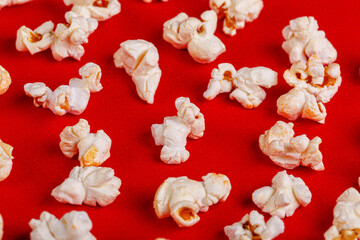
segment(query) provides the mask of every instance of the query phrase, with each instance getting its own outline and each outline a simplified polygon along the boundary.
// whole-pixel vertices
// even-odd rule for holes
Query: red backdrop
[[[122,9],[120,14],[105,22],[100,22],[98,29],[90,36],[88,44],[84,45],[86,52],[80,62],[69,58],[59,63],[52,58],[50,50],[32,56],[27,52],[18,52],[15,48],[16,31],[23,24],[33,29],[49,19],[56,23],[64,22],[64,13],[71,9],[65,6],[62,1],[35,0],[24,5],[3,8],[0,12],[0,64],[10,72],[13,81],[10,90],[0,97],[0,138],[14,147],[14,164],[10,177],[0,183],[0,210],[5,222],[5,239],[28,239],[30,231],[28,223],[31,218],[39,218],[40,213],[45,210],[59,217],[72,210],[86,210],[94,225],[92,232],[98,239],[152,239],[159,237],[174,239],[226,239],[222,228],[237,221],[253,209],[259,210],[251,200],[251,192],[263,186],[270,185],[272,177],[283,169],[275,165],[258,147],[258,137],[278,120],[287,121],[276,113],[276,99],[290,89],[281,76],[291,66],[287,54],[280,48],[283,41],[281,32],[290,20],[302,16],[314,16],[338,52],[338,62],[341,66],[343,83],[335,97],[326,106],[328,114],[324,125],[308,120],[300,119],[295,122],[295,131],[297,135],[306,133],[310,137],[320,136],[324,142],[320,145],[324,157],[325,171],[317,172],[307,168],[299,167],[288,172],[304,180],[313,194],[313,199],[307,207],[298,209],[292,217],[285,219],[285,232],[277,239],[323,239],[322,235],[331,225],[333,218],[332,211],[338,196],[349,187],[358,187],[360,145],[359,98],[360,85],[358,71],[360,60],[359,1],[312,0],[292,1],[285,0],[267,1],[258,19],[248,24],[233,37],[226,36],[221,30],[222,22],[218,26],[216,34],[226,45],[227,51],[211,64],[203,65],[194,62],[185,50],[177,50],[162,39],[162,24],[182,11],[198,18],[203,11],[209,9],[208,0],[171,0],[167,3],[144,4],[141,0],[121,0]],[[60,203],[50,196],[52,189],[61,183],[73,167],[79,165],[77,159],[66,158],[59,149],[59,135],[64,127],[77,123],[80,117],[89,120],[92,132],[102,129],[112,138],[111,156],[102,166],[114,168],[116,175],[122,179],[121,193],[114,203],[106,207],[75,206]],[[171,218],[158,220],[151,205],[157,188],[168,177],[186,176],[198,180],[209,172],[223,173],[229,177],[233,188],[227,201],[211,207],[207,213],[200,213],[201,221],[191,228],[179,228]],[[36,108],[29,97],[25,96],[23,86],[29,82],[44,82],[53,89],[62,84],[67,84],[70,78],[78,76],[78,69],[88,62],[96,62],[103,71],[102,82],[104,89],[91,95],[89,105],[82,115],[57,116],[47,109]],[[228,94],[222,94],[209,102],[201,96],[206,89],[212,69],[222,62],[232,63],[237,69],[244,67],[265,66],[279,72],[279,84],[268,90],[266,99],[257,109],[247,110],[235,101],[230,100]],[[180,96],[187,96],[202,110],[206,120],[206,129],[204,137],[198,140],[189,140],[187,146],[191,156],[188,161],[180,165],[167,165],[159,160],[160,147],[155,146],[150,130],[151,124],[162,123],[164,117],[177,114],[173,101]],[[163,72],[153,105],[148,105],[137,96],[134,84],[124,70],[115,68],[112,57],[121,42],[130,39],[144,39],[155,44],[160,53],[160,66]]]

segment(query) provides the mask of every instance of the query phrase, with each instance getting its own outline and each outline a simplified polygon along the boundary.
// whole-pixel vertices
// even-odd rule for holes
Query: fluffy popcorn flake
[[[120,44],[120,48],[114,55],[114,62],[116,67],[120,68],[124,68],[128,74],[132,77],[133,82],[135,83],[137,92],[140,98],[150,104],[154,104],[154,99],[155,93],[159,84],[162,72],[159,67],[158,60],[159,62],[159,56],[157,48],[151,43],[147,41],[138,39],[139,40],[128,40]]]
[[[279,235],[284,232],[285,227],[283,221],[279,217],[275,216],[271,217],[265,224],[264,216],[258,213],[258,212],[254,210],[249,213],[251,214],[246,214],[242,219],[242,220],[224,228],[225,233],[230,240],[237,240],[241,239],[248,240],[254,239],[269,240],[276,238]]]
[[[308,58],[309,58],[314,54],[318,55],[321,60],[324,64],[328,64],[334,62],[337,57],[337,51],[330,42],[325,36],[325,32],[317,30],[319,27],[317,22],[314,17],[308,17],[304,16],[291,20],[289,25],[284,28],[282,32],[283,36],[285,40],[282,45],[282,47],[289,55],[290,62],[293,63],[300,61],[306,63]]]
[[[166,218],[171,216],[180,227],[190,227],[197,223],[200,219],[197,212],[207,212],[210,206],[219,202],[224,202],[230,194],[231,186],[229,179],[225,175],[221,174],[210,173],[202,177],[203,182],[192,180],[185,177],[176,177],[178,178],[171,177],[165,180],[157,190],[153,204],[157,218]]]
[[[218,64],[218,68],[213,69],[209,83],[208,88],[203,95],[206,99],[210,100],[216,97],[220,93],[231,92],[230,99],[236,99],[244,108],[251,109],[258,107],[266,97],[266,93],[261,87],[269,88],[273,86],[277,85],[277,73],[269,68],[261,67],[249,68],[245,67],[236,71],[232,64],[226,63]]]
[[[54,23],[51,21],[47,21],[34,30],[32,30],[25,26],[20,27],[17,32],[16,45],[16,49],[19,51],[29,51],[32,55],[39,52],[49,49],[54,39],[54,33],[53,31],[54,27]]]
[[[69,81],[69,85],[62,85],[53,91],[44,84],[39,82],[33,83],[28,83],[24,85],[24,88],[26,95],[34,99],[34,105],[37,107],[49,108],[54,114],[61,116],[67,113],[78,115],[82,113],[87,107],[90,97],[90,92],[97,92],[101,90],[102,86],[100,82],[101,74],[101,70],[99,66],[93,63],[88,63],[78,70],[83,79],[74,78]]]
[[[178,111],[177,116],[169,117],[164,118],[164,124],[153,124],[151,127],[151,132],[157,146],[162,145],[163,147],[161,151],[160,159],[167,164],[179,164],[186,161],[190,155],[186,149],[187,137],[194,139],[197,139],[203,136],[205,128],[205,120],[203,115],[198,107],[190,102],[190,98],[180,97],[175,100],[175,105]]]
[[[180,13],[175,17],[165,22],[163,28],[163,39],[179,49],[187,49],[191,57],[197,62],[205,64],[213,61],[221,54],[226,51],[225,45],[221,41],[221,40],[214,35],[217,25],[217,17],[215,12],[211,10],[201,13],[201,20],[193,17],[188,17],[187,13]]]
[[[4,7],[9,6],[17,5],[26,3],[32,0],[0,0],[0,9]]]
[[[11,78],[9,72],[0,65],[0,95],[4,94],[9,88],[11,84]]]
[[[232,36],[236,34],[236,29],[241,29],[245,27],[245,22],[251,22],[257,19],[263,7],[263,0],[210,0],[210,8],[216,12],[219,19],[224,18],[223,26],[223,30],[225,34]]]
[[[121,9],[121,5],[118,0],[64,0],[65,5],[70,6],[68,5],[73,5],[71,11],[85,18],[93,18],[99,21],[104,21],[120,13]]]
[[[319,146],[322,141],[320,137],[316,137],[311,140],[304,134],[296,137],[294,137],[295,133],[293,130],[294,123],[286,123],[282,121],[278,121],[274,126],[259,137],[259,144],[260,148],[265,155],[269,156],[274,163],[286,169],[293,169],[300,165],[305,166],[310,166],[313,170],[321,171],[325,169],[322,161],[323,157],[319,149]]]
[[[268,213],[273,216],[277,216],[280,218],[289,217],[293,215],[295,211],[300,205],[305,207],[310,203],[312,195],[309,189],[301,178],[297,178],[292,175],[288,175],[285,170],[284,171],[277,173],[272,180],[272,185],[270,188],[269,186],[263,187],[253,192],[252,197],[253,202],[264,212]]]
[[[12,155],[13,147],[8,144],[5,143],[0,140],[0,182],[4,180],[9,176],[12,169],[12,165],[13,165],[12,159],[14,158]]]
[[[66,214],[59,220],[53,215],[45,211],[40,214],[40,219],[32,219],[29,223],[30,228],[31,226],[32,231],[30,234],[30,239],[33,240],[97,240],[90,232],[93,226],[91,221],[88,215],[85,211],[72,211]]]
[[[114,170],[110,168],[89,166],[91,167],[74,167],[70,173],[69,177],[60,185],[53,189],[51,194],[58,202],[80,205],[84,204],[92,206],[96,206],[98,204],[103,207],[112,203],[120,193],[119,189],[121,185],[121,180],[114,176]]]
[[[4,222],[2,217],[0,213],[0,240],[2,239],[3,235],[3,230]]]

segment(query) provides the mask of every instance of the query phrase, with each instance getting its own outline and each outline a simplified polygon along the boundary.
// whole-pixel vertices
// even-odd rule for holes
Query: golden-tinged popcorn
[[[12,155],[13,147],[8,144],[5,143],[0,140],[0,182],[4,180],[9,176],[12,169],[12,165],[13,165],[12,159],[14,158]]]
[[[103,207],[112,203],[120,193],[119,189],[121,185],[121,180],[117,177],[114,176],[114,170],[110,168],[92,166],[83,168],[77,166],[72,169],[68,178],[60,185],[53,189],[51,194],[58,202],[80,205],[84,204],[92,206],[96,206],[98,204]]]
[[[333,213],[334,215],[333,226],[324,233],[325,240],[354,240],[359,239],[360,235],[360,217],[359,213],[360,205],[360,193],[356,189],[351,187],[341,194],[338,199]]]
[[[147,41],[138,39],[139,40],[128,40],[120,44],[120,48],[114,55],[114,62],[116,67],[120,68],[124,68],[128,74],[132,77],[133,82],[135,83],[137,92],[140,98],[150,104],[154,103],[154,96],[159,83],[160,79],[162,73],[159,67],[158,60],[159,62],[159,56],[157,48],[151,43]]]
[[[68,126],[64,128],[60,135],[61,142],[60,143],[60,148],[64,155],[71,158],[77,154],[79,154],[78,158],[82,167],[91,166],[99,166],[110,157],[110,150],[112,141],[108,135],[102,130],[98,130],[96,134],[90,133],[90,127],[88,123],[85,119],[80,119],[76,125],[72,126]]]
[[[49,49],[54,39],[54,33],[53,31],[54,27],[54,23],[51,21],[47,21],[34,30],[32,30],[25,26],[20,27],[17,32],[16,45],[16,49],[19,51],[29,51],[32,55],[39,52]]]
[[[325,32],[317,30],[319,27],[317,21],[312,17],[308,17],[304,16],[291,20],[289,25],[283,29],[282,34],[285,40],[282,45],[282,47],[289,55],[290,62],[293,63],[300,61],[306,63],[308,58],[310,58],[313,54],[317,54],[321,60],[324,64],[328,64],[334,62],[337,57],[337,51],[330,42],[325,36]]]
[[[0,95],[4,94],[8,89],[11,84],[11,78],[9,72],[7,71],[0,65]]]
[[[207,212],[210,206],[219,202],[224,202],[230,194],[231,186],[228,177],[222,174],[210,173],[202,177],[203,182],[201,182],[189,179],[185,176],[176,178],[172,177],[166,179],[157,190],[153,204],[157,218],[166,218],[171,216],[180,227],[190,227],[197,223],[200,219],[197,212]]]
[[[224,18],[223,26],[223,30],[225,34],[232,36],[236,34],[236,29],[241,29],[245,27],[245,22],[251,22],[257,19],[263,7],[263,0],[210,0],[210,8],[216,12],[219,19]]]
[[[88,38],[90,34],[94,32],[98,26],[98,21],[93,18],[86,18],[82,17],[71,11],[65,14],[65,18],[68,24],[58,24],[55,30],[54,40],[51,45],[52,54],[54,58],[58,61],[60,61],[67,57],[71,57],[79,61],[85,52],[84,48],[81,44],[88,42]]]
[[[218,64],[218,68],[213,69],[209,83],[208,88],[203,95],[206,99],[210,100],[216,97],[220,93],[227,92],[231,92],[230,99],[236,99],[244,108],[251,109],[258,107],[265,98],[266,97],[266,93],[261,87],[269,88],[273,86],[277,85],[277,73],[269,68],[261,67],[247,68],[247,66],[236,71],[232,64],[226,63]]]
[[[73,5],[71,11],[85,18],[93,18],[99,21],[103,21],[108,19],[121,12],[121,5],[118,0],[64,0],[65,5],[70,6],[68,5]]]
[[[93,226],[91,221],[88,215],[85,211],[72,211],[66,214],[59,220],[53,215],[45,211],[41,213],[39,220],[33,218],[29,223],[30,228],[31,226],[32,231],[30,234],[30,239],[33,240],[97,240],[90,232]]]
[[[224,228],[225,233],[230,240],[253,240],[251,239],[271,240],[275,238],[279,235],[284,232],[285,227],[283,221],[279,217],[275,216],[271,217],[265,224],[264,216],[258,213],[258,212],[254,210],[247,214],[243,217],[241,221],[235,223]]]
[[[17,5],[26,3],[32,0],[0,0],[0,9],[4,7],[9,6]]]
[[[199,63],[209,63],[213,61],[221,54],[226,51],[225,45],[221,41],[219,38],[214,35],[217,25],[217,17],[215,12],[211,10],[201,13],[201,20],[193,17],[188,17],[187,14],[182,12],[175,17],[165,22],[163,28],[163,36],[164,40],[172,44],[177,49],[187,49],[192,58]]]
[[[288,175],[285,170],[277,173],[272,180],[272,185],[270,188],[269,186],[263,187],[253,192],[252,197],[253,202],[264,212],[266,212],[273,216],[277,216],[281,218],[288,217],[292,216],[295,211],[300,205],[305,207],[310,203],[312,195],[309,189],[301,178],[294,177],[293,175]]]
[[[27,96],[34,98],[34,105],[37,107],[49,108],[54,114],[61,116],[70,113],[76,115],[81,114],[86,108],[89,101],[91,91],[92,92],[97,92],[101,90],[102,86],[100,82],[101,76],[101,68],[96,64],[92,63],[88,63],[78,70],[83,79],[73,78],[69,81],[69,85],[62,85],[53,91],[43,83],[39,82],[33,83],[28,83],[24,85],[24,89]]]
[[[164,117],[164,124],[153,124],[151,127],[151,132],[157,146],[163,145],[161,152],[160,159],[167,164],[179,164],[186,161],[189,157],[189,153],[186,149],[187,137],[194,139],[197,139],[203,136],[205,128],[205,120],[203,115],[198,107],[190,102],[190,98],[180,97],[175,100],[175,105],[178,111],[177,116],[169,117]]]
[[[319,149],[319,146],[322,141],[320,137],[316,137],[311,140],[305,134],[295,137],[294,138],[295,133],[293,130],[294,123],[286,123],[282,121],[278,121],[274,126],[259,137],[259,144],[260,148],[265,155],[269,156],[274,163],[286,169],[292,169],[300,165],[305,166],[310,166],[313,170],[321,171],[325,169],[322,160],[323,156]]]
[[[3,219],[0,213],[0,240],[2,239],[3,235],[3,228],[4,224]]]

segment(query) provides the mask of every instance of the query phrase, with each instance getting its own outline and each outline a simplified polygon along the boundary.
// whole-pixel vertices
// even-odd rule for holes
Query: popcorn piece
[[[269,156],[274,163],[286,169],[292,169],[300,165],[305,166],[310,166],[313,170],[321,171],[325,169],[322,160],[322,154],[319,149],[319,146],[322,141],[320,137],[316,137],[311,140],[304,134],[296,137],[294,137],[295,133],[293,130],[294,123],[286,123],[282,121],[278,121],[274,126],[259,137],[259,144],[260,148],[265,155]]]
[[[0,0],[0,9],[6,6],[10,6],[22,4],[26,3],[32,0]]]
[[[16,45],[16,49],[19,51],[29,51],[32,55],[39,52],[49,49],[54,39],[54,35],[53,28],[54,30],[54,25],[52,21],[47,21],[41,25],[33,31],[25,26],[20,27],[17,32]]]
[[[98,28],[98,23],[96,19],[92,18],[86,18],[79,16],[74,12],[70,11],[65,14],[65,18],[68,24],[58,24],[55,31],[55,35],[54,40],[51,46],[52,54],[54,58],[58,61],[60,61],[68,57],[72,57],[79,61],[85,52],[84,48],[81,44],[88,42],[88,38],[90,34],[94,32]]]
[[[360,236],[360,218],[359,214],[360,202],[360,193],[354,188],[349,188],[337,199],[337,203],[334,209],[334,215],[333,226],[324,234],[325,240],[335,240],[358,239]]]
[[[65,5],[70,6],[68,5],[73,5],[71,11],[87,19],[88,18],[93,18],[99,21],[104,21],[120,13],[121,9],[121,6],[118,0],[64,0]]]
[[[92,206],[96,206],[97,203],[103,207],[112,203],[120,193],[119,189],[121,185],[121,180],[114,176],[114,170],[110,168],[89,166],[91,167],[74,167],[70,173],[70,176],[60,185],[54,189],[51,194],[58,202],[80,205],[84,204]]]
[[[325,36],[325,32],[317,30],[319,27],[317,21],[312,17],[300,17],[290,21],[290,24],[283,29],[282,33],[285,40],[282,45],[282,47],[289,55],[290,62],[293,63],[300,61],[307,62],[307,58],[311,57],[313,54],[317,54],[320,58],[323,63],[327,64],[331,63],[335,61],[337,57],[337,52],[333,46]]]
[[[216,97],[219,93],[228,92],[232,92],[229,97],[232,99],[236,99],[244,107],[248,109],[256,108],[265,99],[266,95],[265,91],[259,86],[269,88],[277,84],[277,73],[269,68],[262,67],[248,68],[246,67],[242,68],[236,72],[235,68],[229,63],[218,64],[218,69],[213,69],[208,87],[208,88],[203,95],[206,99],[210,100]]]
[[[223,26],[223,30],[225,34],[232,36],[236,34],[236,29],[241,29],[245,27],[245,22],[251,22],[257,19],[263,7],[263,0],[210,0],[210,8],[218,14],[218,18],[220,19],[224,18]]]
[[[9,176],[12,169],[12,165],[13,165],[12,159],[14,158],[12,155],[13,147],[5,143],[0,140],[0,182],[4,180]]]
[[[39,220],[33,218],[29,223],[30,228],[31,226],[32,231],[30,234],[30,239],[33,240],[91,240],[97,240],[90,232],[92,228],[92,223],[88,215],[85,211],[72,211],[66,214],[59,220],[53,215],[45,211],[41,213]]]
[[[8,89],[11,84],[11,78],[9,72],[7,71],[0,65],[0,95],[4,94]]]
[[[202,176],[203,182],[200,182],[189,179],[185,176],[176,178],[171,177],[165,180],[158,189],[156,193],[153,205],[158,218],[166,218],[171,216],[180,227],[188,227],[192,226],[198,222],[201,218],[196,214],[199,212],[206,212],[210,206],[219,202],[224,202],[230,194],[231,186],[230,182],[226,175],[210,173],[203,177]]]
[[[187,141],[186,142],[187,137],[194,139],[197,139],[203,136],[205,128],[205,122],[204,117],[197,106],[191,103],[189,98],[180,97],[175,100],[175,105],[178,111],[177,116],[169,117],[164,118],[164,124],[153,124],[151,128],[152,135],[157,146],[163,145],[161,152],[160,159],[167,164],[179,164],[186,161],[189,157],[189,152],[185,148]]]
[[[151,43],[147,41],[143,40],[129,40],[120,44],[120,48],[114,55],[114,62],[116,67],[121,68],[125,68],[126,72],[132,77],[132,79],[136,86],[137,92],[140,98],[150,104],[154,103],[154,96],[157,88],[160,81],[161,73],[158,62],[159,60],[159,55],[157,50],[155,46]]]
[[[175,17],[165,22],[163,28],[163,36],[164,40],[172,44],[175,48],[182,49],[187,48],[189,53],[194,60],[200,63],[209,63],[213,61],[226,50],[225,45],[221,41],[221,40],[214,35],[217,25],[217,17],[215,12],[211,10],[201,13],[201,20],[189,16],[185,13],[180,13]]]
[[[283,221],[279,217],[275,216],[271,217],[265,224],[264,216],[258,213],[258,212],[254,210],[249,213],[245,215],[240,222],[234,223],[233,225],[227,226],[224,229],[225,233],[230,240],[237,240],[241,239],[248,240],[255,239],[270,240],[275,238],[279,235],[284,232],[285,227]]]
[[[34,98],[34,105],[37,107],[49,108],[53,113],[60,116],[64,115],[68,112],[75,115],[79,115],[86,109],[90,96],[90,92],[97,92],[101,90],[102,86],[100,82],[101,76],[101,70],[99,66],[93,63],[88,63],[79,69],[79,73],[82,77],[82,79],[74,78],[69,81],[69,85],[60,85],[54,92],[43,83],[38,82],[25,84],[24,89],[27,96]]]
[[[79,157],[78,158],[82,167],[91,166],[99,166],[110,157],[110,150],[112,141],[108,135],[102,130],[98,130],[96,134],[90,133],[90,127],[88,123],[85,119],[80,119],[76,125],[72,126],[65,127],[60,136],[61,141],[59,145],[61,150],[67,157],[71,158],[79,153]]]
[[[2,239],[3,235],[3,228],[4,224],[3,219],[0,213],[0,240]]]
[[[285,170],[284,171],[277,173],[272,180],[272,186],[270,187],[266,186],[255,191],[252,195],[252,199],[255,204],[265,212],[269,213],[273,216],[277,216],[281,218],[288,217],[292,216],[296,209],[301,205],[305,207],[310,203],[312,195],[309,189],[301,178],[297,178],[292,175],[288,175]]]

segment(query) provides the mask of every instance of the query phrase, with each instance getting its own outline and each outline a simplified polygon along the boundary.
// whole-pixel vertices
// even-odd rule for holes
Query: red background
[[[194,62],[185,50],[177,50],[162,39],[162,24],[180,12],[197,17],[208,8],[208,0],[171,0],[167,3],[144,4],[141,0],[121,0],[122,9],[120,14],[105,22],[100,22],[98,29],[90,36],[88,44],[84,45],[86,52],[80,62],[69,58],[57,63],[52,57],[50,50],[32,56],[27,52],[18,52],[15,48],[16,31],[23,24],[33,29],[49,19],[56,23],[64,22],[64,13],[70,9],[60,1],[36,0],[24,5],[3,8],[0,12],[0,64],[10,72],[13,81],[10,90],[0,97],[0,138],[14,147],[14,165],[10,176],[0,184],[0,210],[5,222],[4,239],[28,239],[30,231],[28,223],[31,218],[38,218],[44,209],[59,217],[72,210],[86,210],[94,225],[92,232],[98,239],[153,239],[157,237],[165,237],[171,239],[226,239],[222,228],[237,221],[253,209],[259,210],[251,200],[251,192],[263,186],[270,185],[272,177],[283,169],[273,164],[267,156],[263,155],[258,146],[258,137],[278,120],[287,121],[276,113],[276,99],[290,89],[282,78],[283,72],[291,66],[287,54],[280,48],[283,41],[281,31],[292,19],[302,16],[314,16],[338,52],[338,62],[341,66],[343,83],[335,97],[326,106],[328,114],[324,125],[308,120],[300,119],[295,122],[295,135],[306,134],[310,137],[320,136],[324,142],[320,145],[324,157],[325,171],[317,172],[307,168],[299,167],[288,172],[304,180],[313,194],[313,199],[307,207],[298,209],[292,217],[285,219],[285,232],[276,239],[323,239],[322,235],[331,225],[333,218],[332,211],[338,196],[349,187],[358,187],[360,143],[359,98],[360,85],[358,71],[360,60],[359,1],[341,0],[264,1],[264,7],[258,19],[248,24],[232,38],[223,34],[220,21],[216,34],[226,45],[227,51],[211,64],[203,65]],[[77,159],[66,158],[59,149],[59,135],[64,127],[77,123],[80,118],[88,119],[93,133],[102,128],[112,139],[111,156],[102,166],[114,168],[116,175],[122,179],[121,193],[114,203],[106,207],[75,206],[60,203],[50,196],[51,191],[65,179],[73,167],[79,165]],[[158,220],[153,210],[152,203],[157,187],[168,177],[186,176],[198,180],[209,172],[223,173],[229,177],[233,188],[227,201],[211,207],[207,213],[200,213],[201,221],[191,228],[179,228],[171,218]],[[35,107],[31,99],[24,95],[23,84],[30,82],[44,82],[53,89],[62,84],[67,84],[70,78],[78,76],[78,69],[88,62],[96,62],[103,71],[102,82],[104,89],[91,95],[88,107],[81,116],[67,115],[62,117],[54,115],[50,110]],[[247,110],[235,101],[230,100],[228,94],[222,94],[209,102],[201,96],[206,89],[212,69],[222,62],[232,63],[237,68],[246,67],[265,66],[279,72],[279,85],[267,90],[267,98],[257,109]],[[204,137],[198,140],[189,140],[187,146],[191,156],[187,162],[177,166],[164,164],[159,158],[161,148],[156,146],[150,132],[151,123],[162,123],[164,117],[176,115],[174,100],[180,96],[187,96],[200,108],[206,119],[206,129]],[[134,84],[124,70],[115,68],[112,58],[120,43],[129,39],[145,39],[155,44],[160,53],[160,66],[163,72],[153,105],[148,105],[137,96]]]

